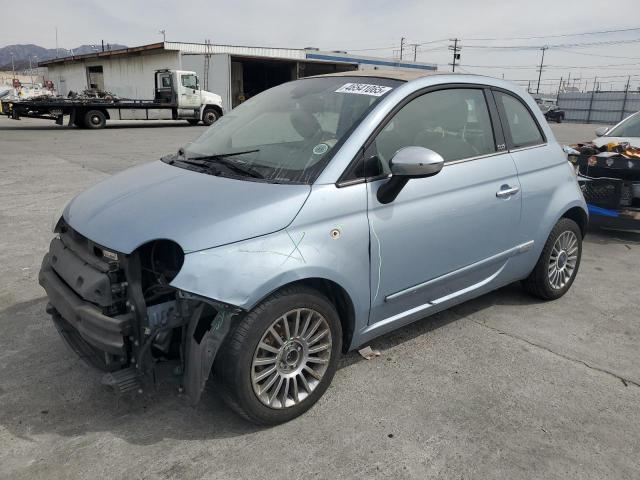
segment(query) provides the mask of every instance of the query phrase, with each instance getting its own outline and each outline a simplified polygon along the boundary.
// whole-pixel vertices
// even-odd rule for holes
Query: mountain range
[[[93,53],[102,49],[102,45],[82,45],[76,48],[70,50],[61,48],[57,49],[53,48],[49,49],[33,44],[18,44],[14,45],[9,45],[0,48],[0,70],[8,71],[12,69],[12,53],[13,55],[13,61],[16,71],[23,70],[29,68],[29,60],[31,57],[32,65],[35,67],[38,61],[42,61],[65,56]],[[125,45],[117,44],[105,44],[105,50],[109,48],[112,50],[127,48]]]

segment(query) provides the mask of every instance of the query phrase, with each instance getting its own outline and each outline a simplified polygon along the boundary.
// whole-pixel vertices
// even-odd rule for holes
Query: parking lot
[[[355,352],[346,355],[329,391],[310,412],[287,424],[263,430],[246,423],[226,407],[211,384],[199,405],[193,409],[169,385],[120,402],[100,382],[100,377],[66,348],[45,311],[46,298],[37,281],[38,268],[50,241],[52,218],[69,199],[89,186],[132,165],[155,160],[194,139],[205,128],[170,122],[113,122],[104,130],[95,131],[58,127],[46,121],[0,119],[0,470],[0,478],[356,478],[520,478],[631,479],[640,476],[640,323],[637,316],[640,291],[640,235],[595,231],[586,236],[580,273],[570,292],[558,301],[542,304],[512,285],[379,338],[372,343],[382,356],[368,362]],[[552,124],[560,142],[590,140],[597,125]]]

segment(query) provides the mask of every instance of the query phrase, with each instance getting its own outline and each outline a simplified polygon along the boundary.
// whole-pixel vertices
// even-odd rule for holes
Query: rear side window
[[[527,107],[518,99],[511,95],[500,92],[495,92],[497,102],[501,111],[502,121],[505,128],[505,132],[511,144],[510,148],[517,148],[542,144],[545,141],[537,123]]]

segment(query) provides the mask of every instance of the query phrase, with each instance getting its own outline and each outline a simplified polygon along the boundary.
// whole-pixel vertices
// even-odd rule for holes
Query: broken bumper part
[[[83,300],[62,281],[52,268],[48,253],[44,258],[39,277],[39,283],[46,291],[49,299],[50,311],[54,310],[65,320],[68,325],[76,330],[83,340],[98,349],[116,355],[126,356],[124,337],[128,335],[130,331],[132,318],[130,314],[114,317],[110,317],[102,314],[99,308],[92,304]]]

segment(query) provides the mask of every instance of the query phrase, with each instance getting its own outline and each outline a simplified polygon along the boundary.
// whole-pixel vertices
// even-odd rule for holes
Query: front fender
[[[367,324],[369,308],[369,231],[366,213],[366,184],[339,189],[332,185],[314,186],[307,202],[292,224],[283,230],[259,237],[185,255],[184,264],[171,285],[176,288],[248,310],[250,310],[271,293],[290,283],[307,279],[322,279],[334,282],[346,291],[354,307],[356,331]]]

